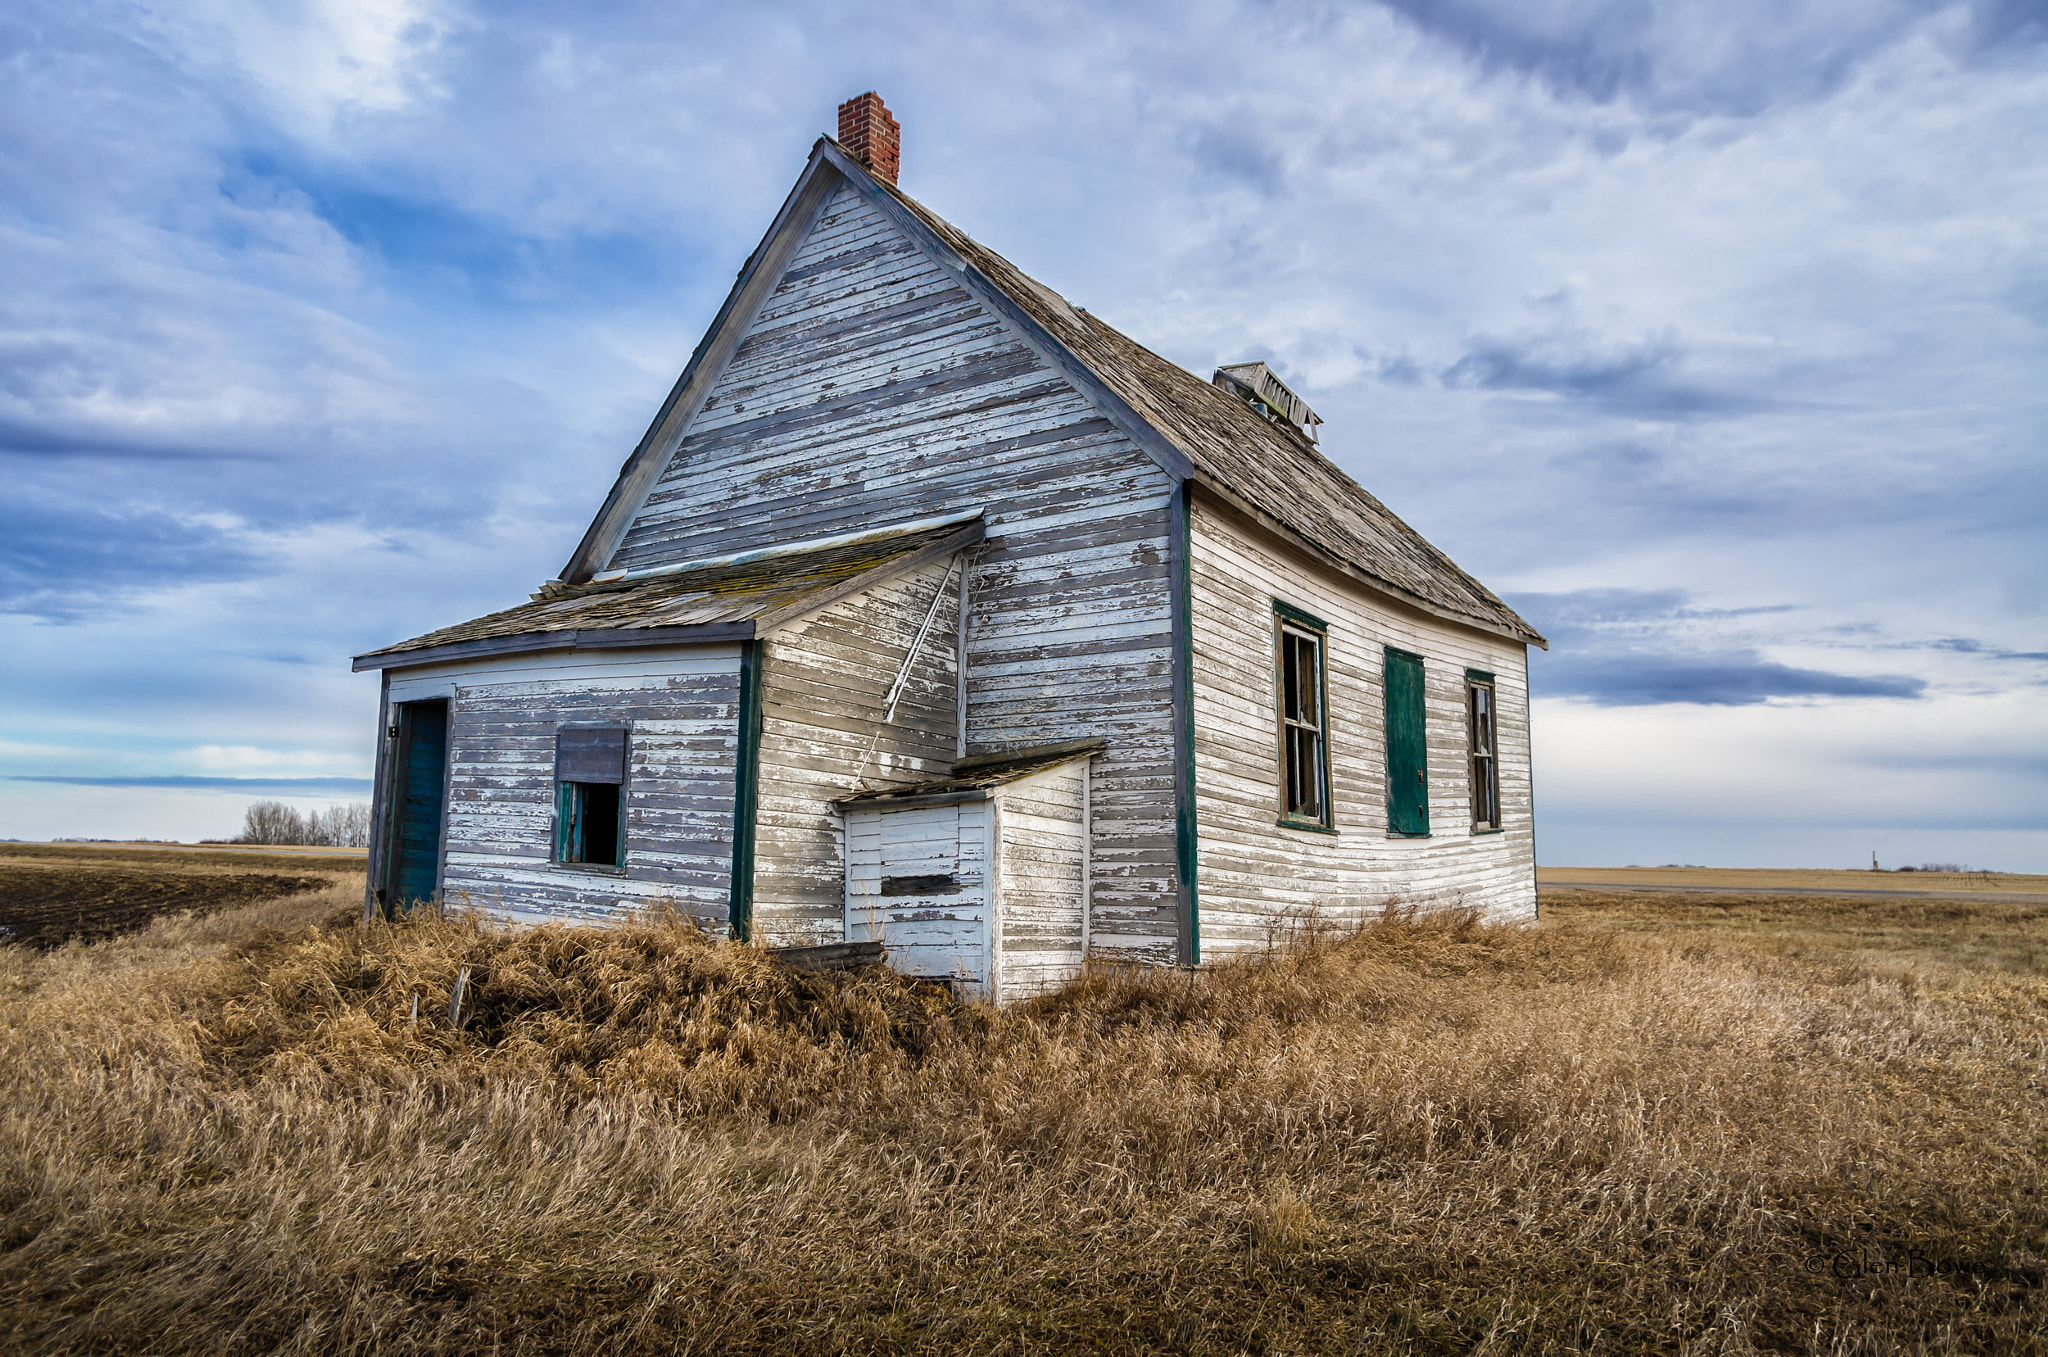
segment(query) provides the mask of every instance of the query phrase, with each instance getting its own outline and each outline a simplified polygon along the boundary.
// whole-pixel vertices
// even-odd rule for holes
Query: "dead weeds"
[[[17,1349],[46,1351],[505,1352],[2042,1352],[2048,988],[2025,976],[1771,950],[1562,923],[1526,930],[1415,912],[1196,973],[1098,967],[1058,995],[997,1015],[884,972],[805,976],[661,917],[613,930],[498,931],[471,920],[317,929],[303,916],[264,945],[144,937],[11,958],[0,1042],[0,1329]],[[262,910],[215,917],[257,935]]]

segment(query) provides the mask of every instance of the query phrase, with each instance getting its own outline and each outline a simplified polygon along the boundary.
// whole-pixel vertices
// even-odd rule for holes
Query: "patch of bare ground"
[[[98,940],[136,931],[156,919],[186,917],[295,894],[322,891],[337,883],[362,880],[355,863],[332,863],[279,854],[258,855],[90,844],[0,844],[0,943],[50,949],[73,939]]]
[[[882,971],[798,975],[754,949],[711,942],[679,920],[507,934],[466,919],[364,928],[301,903],[289,917],[252,906],[88,946],[0,953],[0,1333],[14,1350],[81,1352],[1153,1352],[2019,1353],[2043,1351],[2048,988],[2035,976],[1848,960],[1575,924],[1493,928],[1459,915],[1409,915],[1196,973],[1097,970],[1053,998],[998,1015]]]

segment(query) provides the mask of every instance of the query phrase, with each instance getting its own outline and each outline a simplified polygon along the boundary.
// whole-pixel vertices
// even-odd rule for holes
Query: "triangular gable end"
[[[831,204],[853,197],[871,214],[885,220],[898,240],[877,242],[877,252],[908,245],[928,268],[933,267],[1013,343],[1020,343],[1175,478],[1185,478],[1193,470],[1185,457],[1111,391],[1078,358],[950,248],[829,139],[820,138],[804,170],[649,429],[621,469],[618,479],[560,578],[575,584],[615,564],[684,446],[706,417],[737,425],[743,411],[723,406],[707,417],[706,410],[763,315],[785,283],[805,271],[803,254]]]

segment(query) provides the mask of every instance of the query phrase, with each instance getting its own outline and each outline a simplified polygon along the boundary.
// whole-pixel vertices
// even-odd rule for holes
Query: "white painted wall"
[[[604,922],[626,911],[669,901],[714,929],[724,928],[730,879],[734,764],[737,750],[738,646],[726,645],[552,652],[445,663],[392,671],[391,701],[450,697],[450,780],[442,897],[515,922]],[[631,728],[625,819],[627,865],[623,875],[552,863],[555,730],[564,720],[618,722]]]
[[[996,959],[999,1002],[1007,1003],[1045,993],[1079,974],[1083,959],[1084,872],[1087,847],[1083,816],[1088,760],[1081,759],[1003,786],[997,790],[998,910],[999,942]]]
[[[761,772],[755,846],[754,937],[767,945],[804,945],[842,939],[845,871],[839,820],[827,803],[852,794],[945,775],[953,762],[957,735],[955,651],[958,593],[952,560],[940,560],[918,567],[770,633],[764,646]],[[891,722],[882,724],[888,692],[934,602],[937,608]]]
[[[932,514],[984,506],[991,538],[974,557],[968,608],[969,752],[1097,735],[1111,742],[1096,764],[1094,834],[1098,942],[1124,956],[1171,960],[1176,936],[1173,800],[1173,753],[1167,519],[1170,478],[1075,388],[869,203],[843,189],[826,202],[608,564],[636,568]]]
[[[982,800],[929,806],[890,809],[856,808],[847,813],[846,939],[856,941],[882,940],[890,967],[905,975],[949,979],[966,998],[989,998],[992,801]],[[884,893],[885,881],[914,877],[947,877],[940,888],[920,893]]]
[[[1204,958],[1267,944],[1308,912],[1345,924],[1391,901],[1475,905],[1498,917],[1535,915],[1525,646],[1407,609],[1312,563],[1265,532],[1198,500],[1191,522],[1200,929]],[[1330,623],[1327,646],[1329,738],[1335,835],[1278,826],[1281,775],[1274,674],[1276,598]],[[1391,837],[1386,826],[1382,672],[1388,645],[1425,656],[1430,838]],[[1464,686],[1467,667],[1496,675],[1503,830],[1476,835],[1471,827]]]

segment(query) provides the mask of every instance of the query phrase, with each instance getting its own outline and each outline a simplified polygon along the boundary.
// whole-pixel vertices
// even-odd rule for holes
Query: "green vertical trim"
[[[622,753],[620,779],[617,794],[615,837],[615,866],[623,872],[627,866],[627,849],[632,746],[632,723],[629,719],[625,725]]]
[[[1194,745],[1193,628],[1190,483],[1183,480],[1175,484],[1170,504],[1170,549],[1174,579],[1172,612],[1174,737],[1176,760],[1176,859],[1183,913],[1181,961],[1194,966],[1200,963],[1198,872],[1198,831]]]
[[[739,680],[738,747],[736,760],[731,873],[728,914],[730,934],[738,941],[750,941],[754,882],[756,822],[758,818],[764,643],[757,638],[742,645]]]
[[[557,780],[555,784],[556,792],[556,812],[553,853],[553,860],[557,863],[566,863],[572,861],[572,827],[575,815],[574,796],[571,784]]]
[[[395,710],[390,701],[390,669],[381,670],[371,832],[365,888],[365,923],[383,917],[386,910],[388,872],[386,862],[391,843],[391,836],[386,826],[391,809],[390,780],[393,758],[392,739],[386,734],[390,724],[395,721]]]

